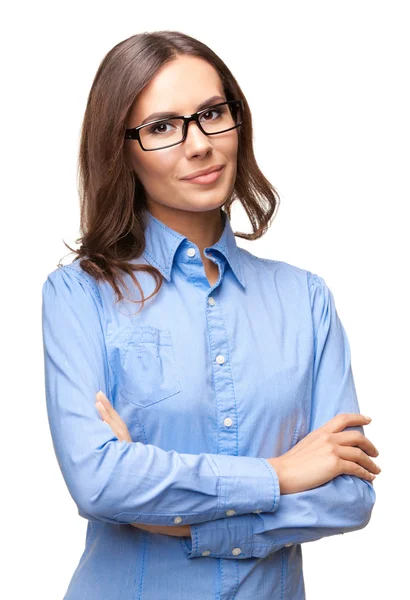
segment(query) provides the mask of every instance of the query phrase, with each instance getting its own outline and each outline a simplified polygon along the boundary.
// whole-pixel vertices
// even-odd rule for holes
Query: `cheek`
[[[145,187],[150,187],[160,185],[164,182],[168,182],[175,171],[175,159],[165,155],[157,156],[154,152],[150,152],[145,156],[140,156],[134,159],[134,169],[136,173]]]
[[[228,142],[227,142],[223,152],[230,165],[232,173],[236,174],[237,168],[238,146],[237,137],[235,137]]]
[[[238,147],[238,138],[236,133],[233,134],[225,139],[223,144],[220,149],[221,153],[225,156],[227,160],[231,162],[236,163],[237,159]]]
[[[239,143],[238,145],[239,139],[238,141],[238,136],[237,133],[234,137],[234,140],[231,147],[231,151],[233,160],[237,161],[238,147]]]

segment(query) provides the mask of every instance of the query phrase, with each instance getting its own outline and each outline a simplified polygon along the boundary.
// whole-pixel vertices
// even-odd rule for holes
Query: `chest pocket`
[[[140,407],[148,407],[180,392],[180,384],[176,366],[171,336],[169,330],[156,328],[149,326],[133,326],[121,359],[121,372],[119,384],[119,393],[128,401]]]

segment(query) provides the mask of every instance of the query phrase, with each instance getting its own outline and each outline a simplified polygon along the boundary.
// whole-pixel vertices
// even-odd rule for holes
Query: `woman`
[[[47,408],[54,447],[63,476],[80,515],[88,520],[86,546],[65,595],[65,599],[251,599],[305,599],[301,543],[362,528],[369,522],[375,498],[372,480],[380,470],[371,459],[379,454],[362,429],[370,420],[360,414],[351,367],[349,342],[336,310],[333,296],[322,277],[284,262],[259,258],[237,246],[235,236],[256,240],[266,232],[280,197],[258,168],[253,154],[251,113],[240,87],[224,63],[206,45],[182,33],[166,31],[136,35],[116,45],[101,62],[90,93],[83,124],[80,152],[82,244],[74,261],[51,272],[43,286],[43,330]],[[229,210],[235,199],[243,205],[253,227],[252,235],[232,233]]]

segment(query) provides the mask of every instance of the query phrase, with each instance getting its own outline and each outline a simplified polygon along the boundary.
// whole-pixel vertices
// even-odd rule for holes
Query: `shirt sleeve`
[[[272,514],[261,512],[257,514],[241,515],[191,526],[191,538],[184,538],[183,546],[189,558],[204,556],[237,559],[253,557],[263,557],[284,547],[317,540],[323,537],[340,534],[363,528],[369,523],[376,496],[372,483],[355,476],[342,474],[323,485],[303,492],[281,495],[278,510]],[[313,363],[313,376],[311,414],[309,432],[317,429],[339,413],[360,413],[351,364],[351,357],[349,341],[336,309],[333,295],[323,278],[307,271],[314,335],[315,349]],[[360,426],[345,428],[359,431],[364,435],[364,429]]]
[[[97,391],[102,390],[110,400],[110,374],[105,343],[104,310],[97,283],[93,278],[69,265],[65,265],[49,274],[42,287],[42,324],[46,404],[54,451],[66,485],[82,517],[116,524],[138,522],[146,524],[168,525],[200,523],[222,518],[232,509],[238,514],[246,514],[259,505],[267,512],[276,511],[279,500],[279,483],[276,473],[263,458],[214,454],[183,454],[140,442],[119,441],[110,428],[101,418],[95,405]]]

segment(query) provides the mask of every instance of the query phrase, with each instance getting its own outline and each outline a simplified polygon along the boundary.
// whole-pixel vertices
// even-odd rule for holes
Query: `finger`
[[[123,441],[132,442],[132,440],[127,427],[125,423],[119,418],[121,422],[117,422],[105,409],[99,401],[97,401],[96,404],[98,410],[103,421],[110,426],[111,429],[119,441]]]
[[[100,400],[97,400],[95,404],[103,421],[110,425],[114,432],[115,434],[115,428],[118,428],[115,421],[114,416],[111,411],[108,411],[105,407]]]
[[[340,445],[347,446],[356,446],[360,448],[370,456],[376,457],[380,454],[372,442],[368,438],[358,431],[351,431],[345,431],[334,434],[334,438],[336,442]]]
[[[366,416],[359,413],[340,413],[334,417],[318,429],[330,433],[336,433],[342,431],[347,427],[352,426],[363,426],[368,424],[371,422],[371,418]]]
[[[109,423],[115,434],[120,431],[125,440],[129,438],[128,429],[121,417],[119,413],[117,412],[108,399],[102,392],[98,392],[96,405],[100,404],[101,408],[100,413],[101,413],[105,422]]]
[[[97,400],[101,406],[104,411],[103,414],[111,421],[109,422],[115,424],[119,427],[123,426],[123,421],[119,414],[112,405],[109,400],[101,390],[96,394]]]
[[[366,453],[361,450],[361,449],[348,446],[339,446],[338,453],[339,457],[344,460],[354,462],[368,471],[376,475],[380,473],[381,471],[380,467],[373,462]]]
[[[111,421],[116,423],[120,426],[123,425],[123,421],[121,417],[109,400],[102,391],[99,391],[96,396],[98,401],[101,403],[106,412],[110,417]]]
[[[105,422],[110,425],[114,432],[115,434],[117,429],[119,429],[118,425],[115,421],[114,417],[112,413],[106,410],[102,403],[98,400],[95,404],[100,414],[100,415]]]
[[[96,405],[101,417],[111,428],[113,432],[120,441],[132,442],[127,426],[119,414],[112,405],[104,393],[100,390],[96,395],[97,400]]]
[[[112,405],[106,395],[100,390],[96,395],[96,399],[101,402],[101,403],[107,411],[109,411],[114,408],[112,406]]]
[[[103,405],[100,401],[101,400],[97,400],[96,405],[96,406],[103,421],[107,422],[110,420],[110,416]]]
[[[346,474],[356,476],[368,481],[373,481],[376,477],[376,475],[369,472],[368,470],[354,462],[349,461],[341,460],[339,472],[342,474]]]

